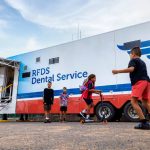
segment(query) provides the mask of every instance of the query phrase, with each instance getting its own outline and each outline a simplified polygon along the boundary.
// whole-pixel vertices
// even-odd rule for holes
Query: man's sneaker
[[[84,119],[85,117],[84,113],[80,112],[80,114]]]
[[[142,123],[143,122],[140,123],[133,128],[137,129],[150,130],[150,124],[148,122]]]
[[[47,119],[45,119],[44,123],[51,123],[51,120]]]

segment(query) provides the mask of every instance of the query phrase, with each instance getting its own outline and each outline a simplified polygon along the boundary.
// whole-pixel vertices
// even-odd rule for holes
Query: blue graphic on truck
[[[127,51],[128,54],[130,54],[131,47],[132,48],[136,46],[139,46],[141,48],[142,54],[142,55],[146,55],[147,58],[150,59],[150,40],[146,41],[142,41],[138,40],[139,41],[133,41],[126,43],[125,43],[122,45],[117,45],[117,46],[120,50]]]

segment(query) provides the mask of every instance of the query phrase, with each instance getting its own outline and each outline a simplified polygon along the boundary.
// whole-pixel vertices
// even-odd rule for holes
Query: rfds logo
[[[145,55],[149,60],[150,58],[150,40],[144,41],[136,40],[138,41],[133,41],[125,43],[122,45],[117,45],[117,46],[120,50],[125,51],[126,51],[129,55],[132,48],[137,46],[141,48],[142,54],[143,55]]]

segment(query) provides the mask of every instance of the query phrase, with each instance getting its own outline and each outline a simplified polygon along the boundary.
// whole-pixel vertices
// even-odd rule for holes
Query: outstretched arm
[[[93,88],[93,83],[90,83],[88,86],[88,91],[96,94],[100,94],[102,92],[99,90],[95,90],[97,89]]]
[[[112,70],[113,75],[114,74],[123,73],[129,73],[133,72],[135,68],[133,67],[129,67],[129,68],[118,70]]]

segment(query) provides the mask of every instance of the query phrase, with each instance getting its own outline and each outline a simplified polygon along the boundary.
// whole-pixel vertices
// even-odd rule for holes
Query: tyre
[[[126,104],[123,111],[124,111],[124,116],[126,120],[126,121],[130,121],[134,122],[139,121],[139,117],[134,109],[131,104],[131,102],[130,102]],[[143,107],[141,103],[139,103],[139,104],[142,109],[144,114],[146,113],[146,111]]]
[[[96,115],[99,120],[102,120],[103,116],[103,112],[105,115],[105,119],[108,121],[112,121],[115,115],[115,111],[114,107],[110,104],[105,102],[102,103],[104,104],[100,103],[96,108]]]

